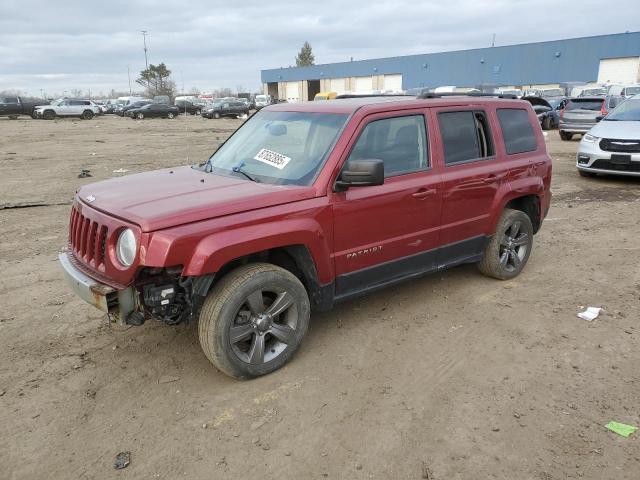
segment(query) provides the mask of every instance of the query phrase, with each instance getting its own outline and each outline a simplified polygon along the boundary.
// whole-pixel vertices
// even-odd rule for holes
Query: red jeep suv
[[[80,297],[107,313],[112,321],[139,326],[149,317],[173,324],[198,318],[200,342],[207,358],[220,370],[239,379],[271,373],[287,362],[298,348],[308,328],[311,310],[328,309],[336,302],[405,280],[465,263],[476,263],[482,273],[503,280],[519,275],[530,256],[534,238],[550,206],[551,162],[536,115],[528,102],[511,99],[465,96],[415,98],[388,96],[267,106],[243,125],[203,163],[116,178],[80,188],[71,211],[68,249],[58,257],[70,283]]]

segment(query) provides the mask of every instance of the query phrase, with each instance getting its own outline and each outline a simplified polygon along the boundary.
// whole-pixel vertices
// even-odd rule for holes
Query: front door
[[[363,120],[358,133],[348,149],[349,153],[345,163],[352,159],[382,159],[385,167],[385,183],[378,186],[352,187],[344,192],[331,193],[334,212],[334,257],[336,273],[336,296],[340,297],[385,284],[401,278],[431,270],[436,266],[435,252],[438,242],[441,205],[441,188],[439,175],[432,169],[425,110],[398,112],[372,115]]]

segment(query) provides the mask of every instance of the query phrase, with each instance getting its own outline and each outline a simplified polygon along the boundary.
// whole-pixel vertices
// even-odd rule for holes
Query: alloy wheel
[[[522,227],[522,223],[518,219],[508,226],[500,242],[499,254],[500,260],[500,265],[508,271],[512,271],[520,269],[529,247],[530,238],[528,233],[521,231]]]
[[[267,289],[257,290],[248,296],[240,307],[235,317],[229,328],[229,339],[233,353],[243,362],[254,365],[259,365],[269,362],[282,354],[290,345],[295,347],[298,323],[297,319],[298,315],[296,303],[293,296],[288,291],[271,291]]]

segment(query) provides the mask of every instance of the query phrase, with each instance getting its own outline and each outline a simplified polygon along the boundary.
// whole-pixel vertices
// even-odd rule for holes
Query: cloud
[[[28,0],[4,0],[0,9],[0,90],[15,89],[37,94],[42,90],[50,95],[78,88],[96,93],[128,89],[127,66],[131,71],[132,84],[144,65],[141,29],[148,30],[147,44],[149,63],[166,62],[179,88],[198,87],[202,92],[223,86],[257,90],[260,86],[260,69],[293,65],[295,56],[304,41],[311,42],[317,63],[462,49],[489,46],[495,32],[497,45],[548,40],[636,30],[640,19],[640,11],[635,0],[619,0],[616,4],[617,15],[615,24],[602,21],[602,2],[598,1],[451,0],[447,2],[429,0],[420,2],[397,1],[327,0],[321,4],[307,0],[259,2],[254,0],[240,2],[125,0],[111,0],[107,2]]]

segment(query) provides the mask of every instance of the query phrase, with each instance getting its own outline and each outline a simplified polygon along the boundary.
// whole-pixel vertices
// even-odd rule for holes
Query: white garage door
[[[598,77],[598,83],[637,83],[639,79],[640,69],[640,57],[625,57],[619,58],[604,59],[600,61]]]
[[[342,94],[346,92],[346,79],[344,78],[331,78],[330,81],[330,91],[335,92],[339,94]]]
[[[365,77],[355,77],[355,92],[371,92],[373,89],[373,81],[371,76]]]
[[[384,75],[384,90],[397,91],[402,91],[402,74],[392,74],[390,75]]]
[[[286,82],[285,86],[286,98],[289,103],[294,103],[300,101],[300,95],[299,82]]]

